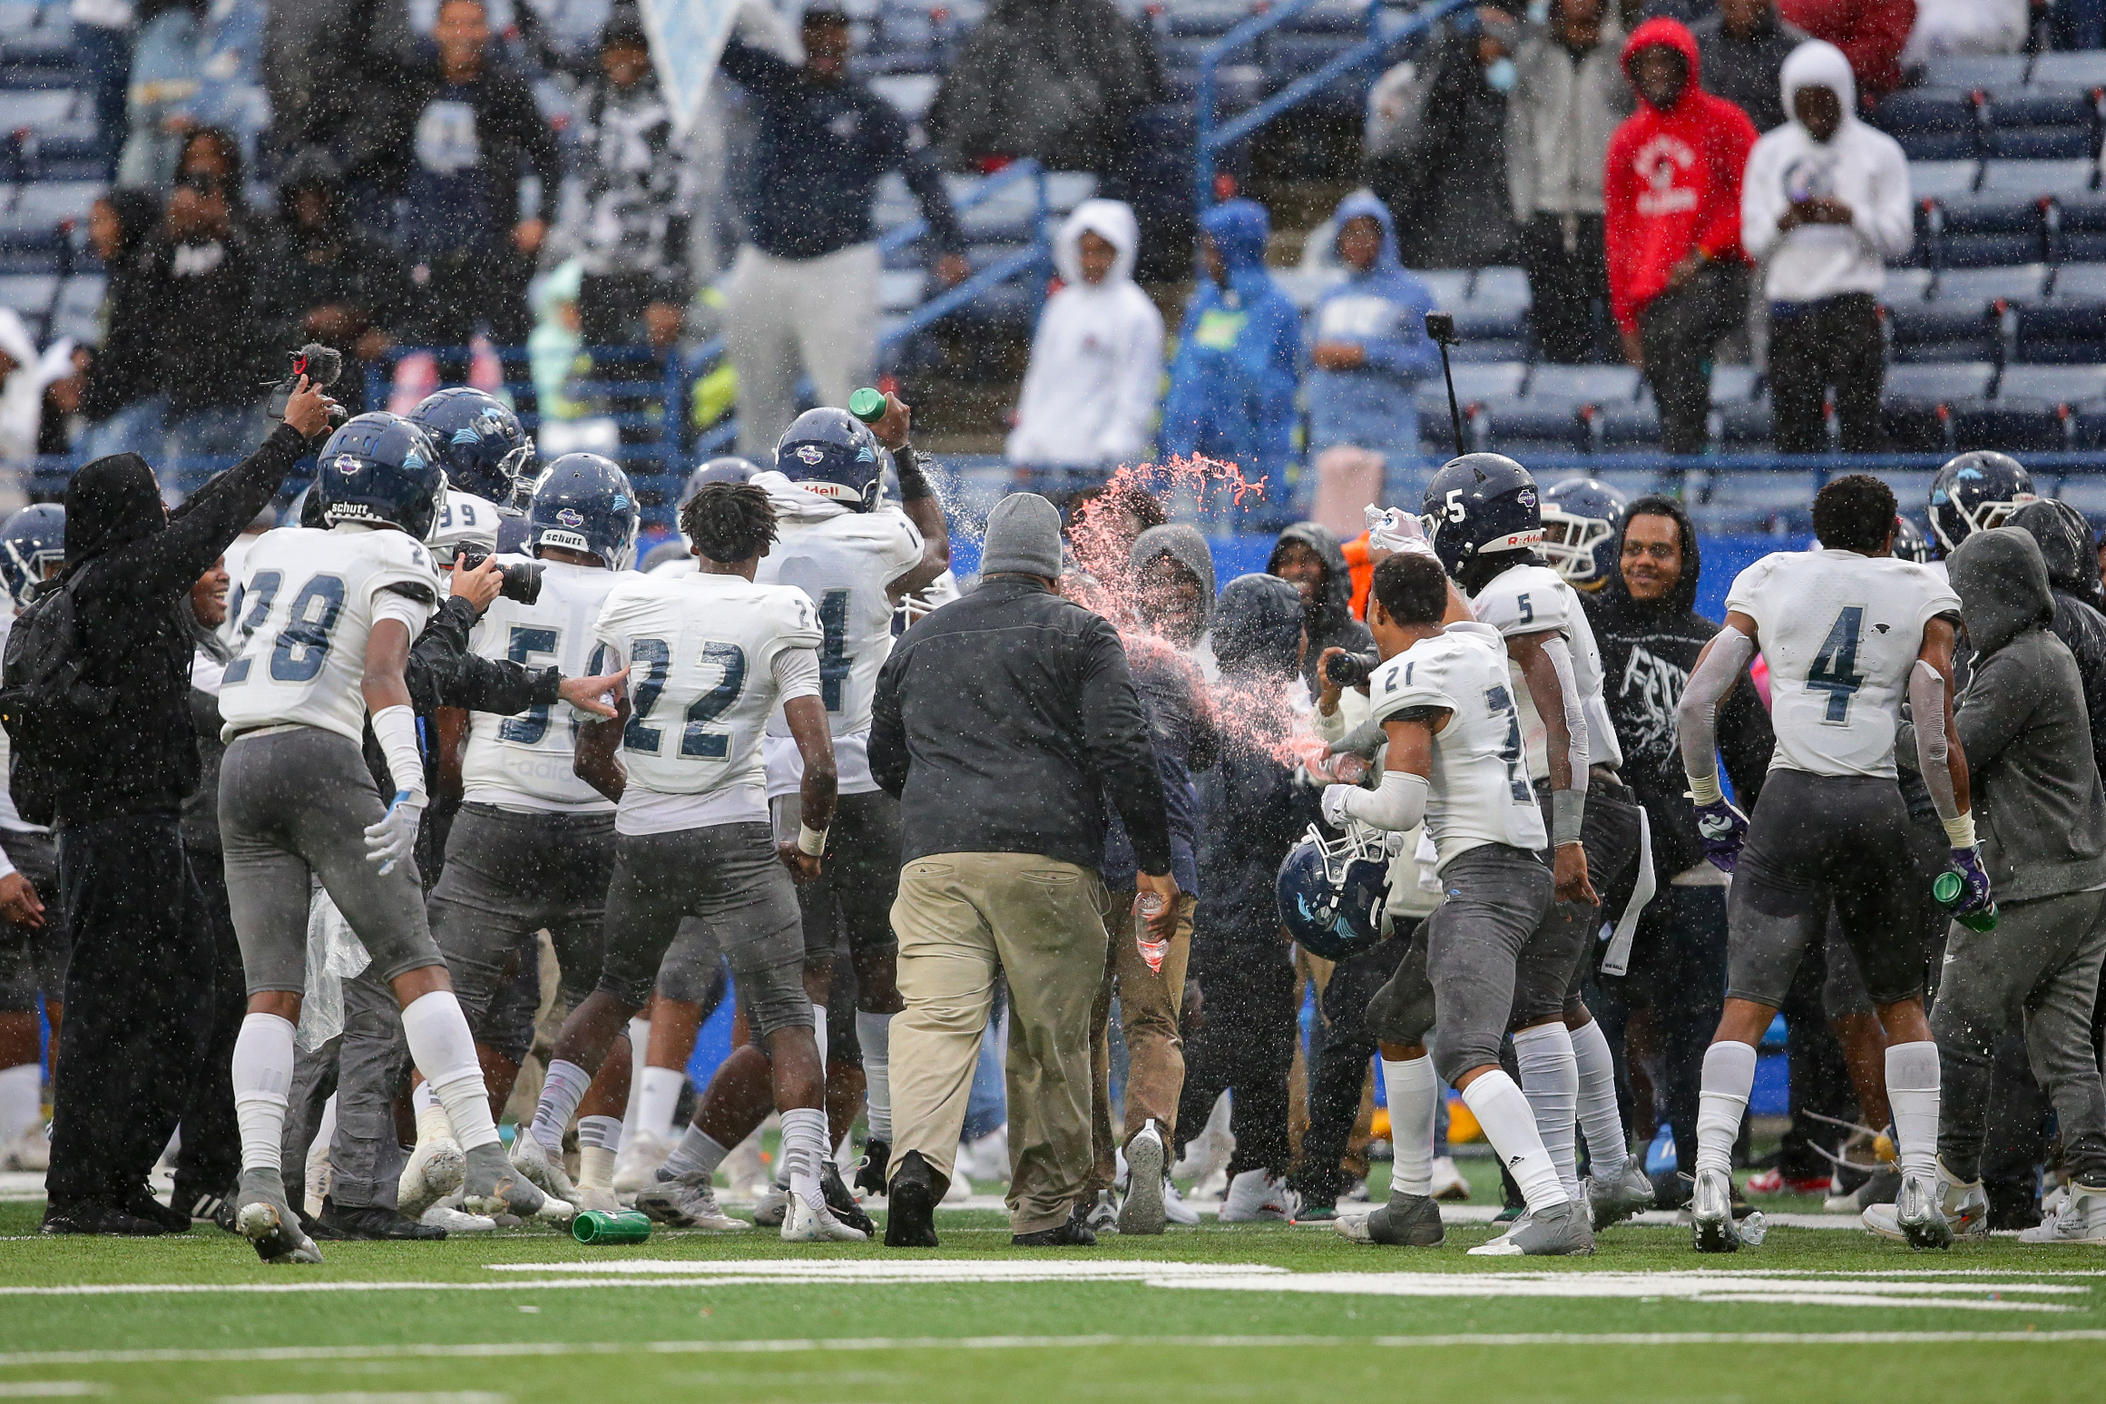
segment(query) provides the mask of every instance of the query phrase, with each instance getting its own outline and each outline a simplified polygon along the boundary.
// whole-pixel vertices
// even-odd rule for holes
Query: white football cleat
[[[615,1192],[632,1195],[648,1189],[655,1183],[657,1171],[669,1156],[673,1147],[670,1141],[651,1132],[640,1131],[623,1143],[612,1180]]]
[[[459,1192],[465,1180],[465,1160],[459,1144],[451,1138],[418,1141],[398,1180],[398,1210],[406,1216],[419,1217],[428,1208]]]
[[[529,1130],[523,1129],[516,1134],[510,1150],[510,1162],[520,1174],[546,1194],[558,1200],[571,1201],[577,1192],[562,1163],[560,1152],[552,1153]]]
[[[813,1202],[792,1193],[788,1198],[788,1208],[780,1230],[780,1239],[785,1242],[867,1242],[868,1234],[840,1221],[825,1203],[823,1197]]]
[[[1989,1205],[1981,1181],[1962,1182],[1949,1175],[1941,1160],[1936,1162],[1934,1200],[1947,1229],[1946,1244],[1954,1238],[1986,1239],[1989,1233]],[[1901,1200],[1898,1195],[1896,1204],[1872,1204],[1861,1211],[1861,1222],[1875,1235],[1892,1241],[1916,1243],[1901,1221]],[[1935,1242],[1925,1242],[1916,1246],[1945,1246]]]
[[[656,1222],[677,1227],[696,1228],[719,1232],[743,1231],[752,1226],[726,1213],[717,1201],[713,1184],[659,1177],[636,1197],[635,1207]]]
[[[1274,1176],[1260,1168],[1239,1173],[1230,1183],[1219,1214],[1219,1221],[1223,1223],[1274,1221],[1282,1222],[1291,1221],[1300,1208],[1301,1196],[1289,1187],[1284,1178]]]
[[[1942,1207],[1940,1189],[1941,1175],[1904,1172],[1894,1207],[1896,1224],[1911,1246],[1920,1249],[1946,1249],[1952,1245],[1955,1235]]]
[[[610,1214],[622,1212],[624,1207],[611,1187],[581,1185],[577,1189],[574,1204],[577,1213],[598,1212]]]
[[[1694,1177],[1690,1209],[1693,1244],[1697,1252],[1708,1253],[1736,1252],[1742,1243],[1732,1216],[1731,1187],[1728,1175],[1716,1170],[1698,1170]]]
[[[1166,1221],[1170,1224],[1189,1227],[1197,1226],[1200,1222],[1200,1216],[1196,1210],[1186,1204],[1174,1181],[1165,1178],[1163,1188],[1163,1208]]]
[[[1470,1256],[1546,1256],[1591,1255],[1596,1249],[1585,1205],[1569,1201],[1539,1213],[1526,1213],[1510,1225],[1506,1232],[1490,1241],[1467,1250]]]
[[[417,1219],[421,1224],[446,1230],[449,1234],[494,1232],[498,1227],[497,1220],[488,1216],[469,1213],[453,1205],[442,1203],[434,1203],[423,1210]]]
[[[1128,1184],[1118,1209],[1115,1226],[1120,1233],[1149,1235],[1163,1233],[1167,1220],[1163,1191],[1166,1152],[1160,1130],[1154,1120],[1150,1118],[1128,1144],[1126,1157],[1129,1164]]]
[[[1466,1201],[1470,1198],[1471,1188],[1467,1178],[1462,1174],[1451,1156],[1438,1156],[1431,1161],[1431,1182],[1430,1197],[1436,1201],[1457,1202]]]

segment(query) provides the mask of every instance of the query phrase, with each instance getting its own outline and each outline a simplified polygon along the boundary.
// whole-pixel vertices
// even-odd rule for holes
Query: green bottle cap
[[[863,387],[854,391],[850,397],[848,407],[851,414],[867,424],[876,424],[884,418],[887,410],[886,397],[882,391],[871,387]]]
[[[1940,873],[1934,878],[1932,891],[1935,900],[1941,905],[1951,907],[1960,901],[1965,891],[1965,881],[1961,874],[1955,871],[1948,870]]]

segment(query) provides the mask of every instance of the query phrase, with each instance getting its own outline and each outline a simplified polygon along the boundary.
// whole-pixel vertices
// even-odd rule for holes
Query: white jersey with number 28
[[[1908,677],[1921,648],[1925,626],[1937,615],[1958,612],[1960,602],[1948,583],[1926,567],[1891,557],[1869,557],[1845,549],[1769,554],[1739,574],[1728,593],[1726,609],[1752,617],[1770,677],[1771,717],[1777,742],[1770,767],[1823,775],[1895,777],[1894,742]]]

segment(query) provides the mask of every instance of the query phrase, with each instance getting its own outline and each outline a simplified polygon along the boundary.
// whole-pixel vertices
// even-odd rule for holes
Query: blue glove
[[[1705,858],[1721,871],[1729,873],[1733,872],[1748,829],[1748,819],[1728,800],[1722,798],[1714,803],[1698,805],[1696,809],[1697,827]]]
[[[1975,847],[1950,849],[1951,868],[1960,875],[1966,885],[1962,898],[1949,909],[1954,917],[1973,914],[1985,910],[1991,905],[1990,880],[1982,864],[1979,849]]]

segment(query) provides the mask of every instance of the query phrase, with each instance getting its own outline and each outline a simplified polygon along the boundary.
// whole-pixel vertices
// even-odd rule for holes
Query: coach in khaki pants
[[[932,1213],[949,1183],[977,1052],[999,972],[1007,977],[1012,1004],[1007,1080],[1012,1174],[1008,1200],[1015,1243],[1024,1246],[1089,1245],[1095,1239],[1081,1219],[1092,1162],[1089,1018],[1106,963],[1109,902],[1100,874],[1107,800],[1134,842],[1140,893],[1162,898],[1159,937],[1170,936],[1179,910],[1164,803],[1148,727],[1122,644],[1108,622],[1057,594],[1061,557],[1059,512],[1042,496],[1014,493],[989,514],[980,583],[972,593],[922,619],[899,642],[878,678],[869,753],[874,778],[901,802],[903,872],[891,919],[899,940],[898,983],[905,1007],[892,1023],[893,1142],[886,1244],[895,1247],[936,1247]]]

